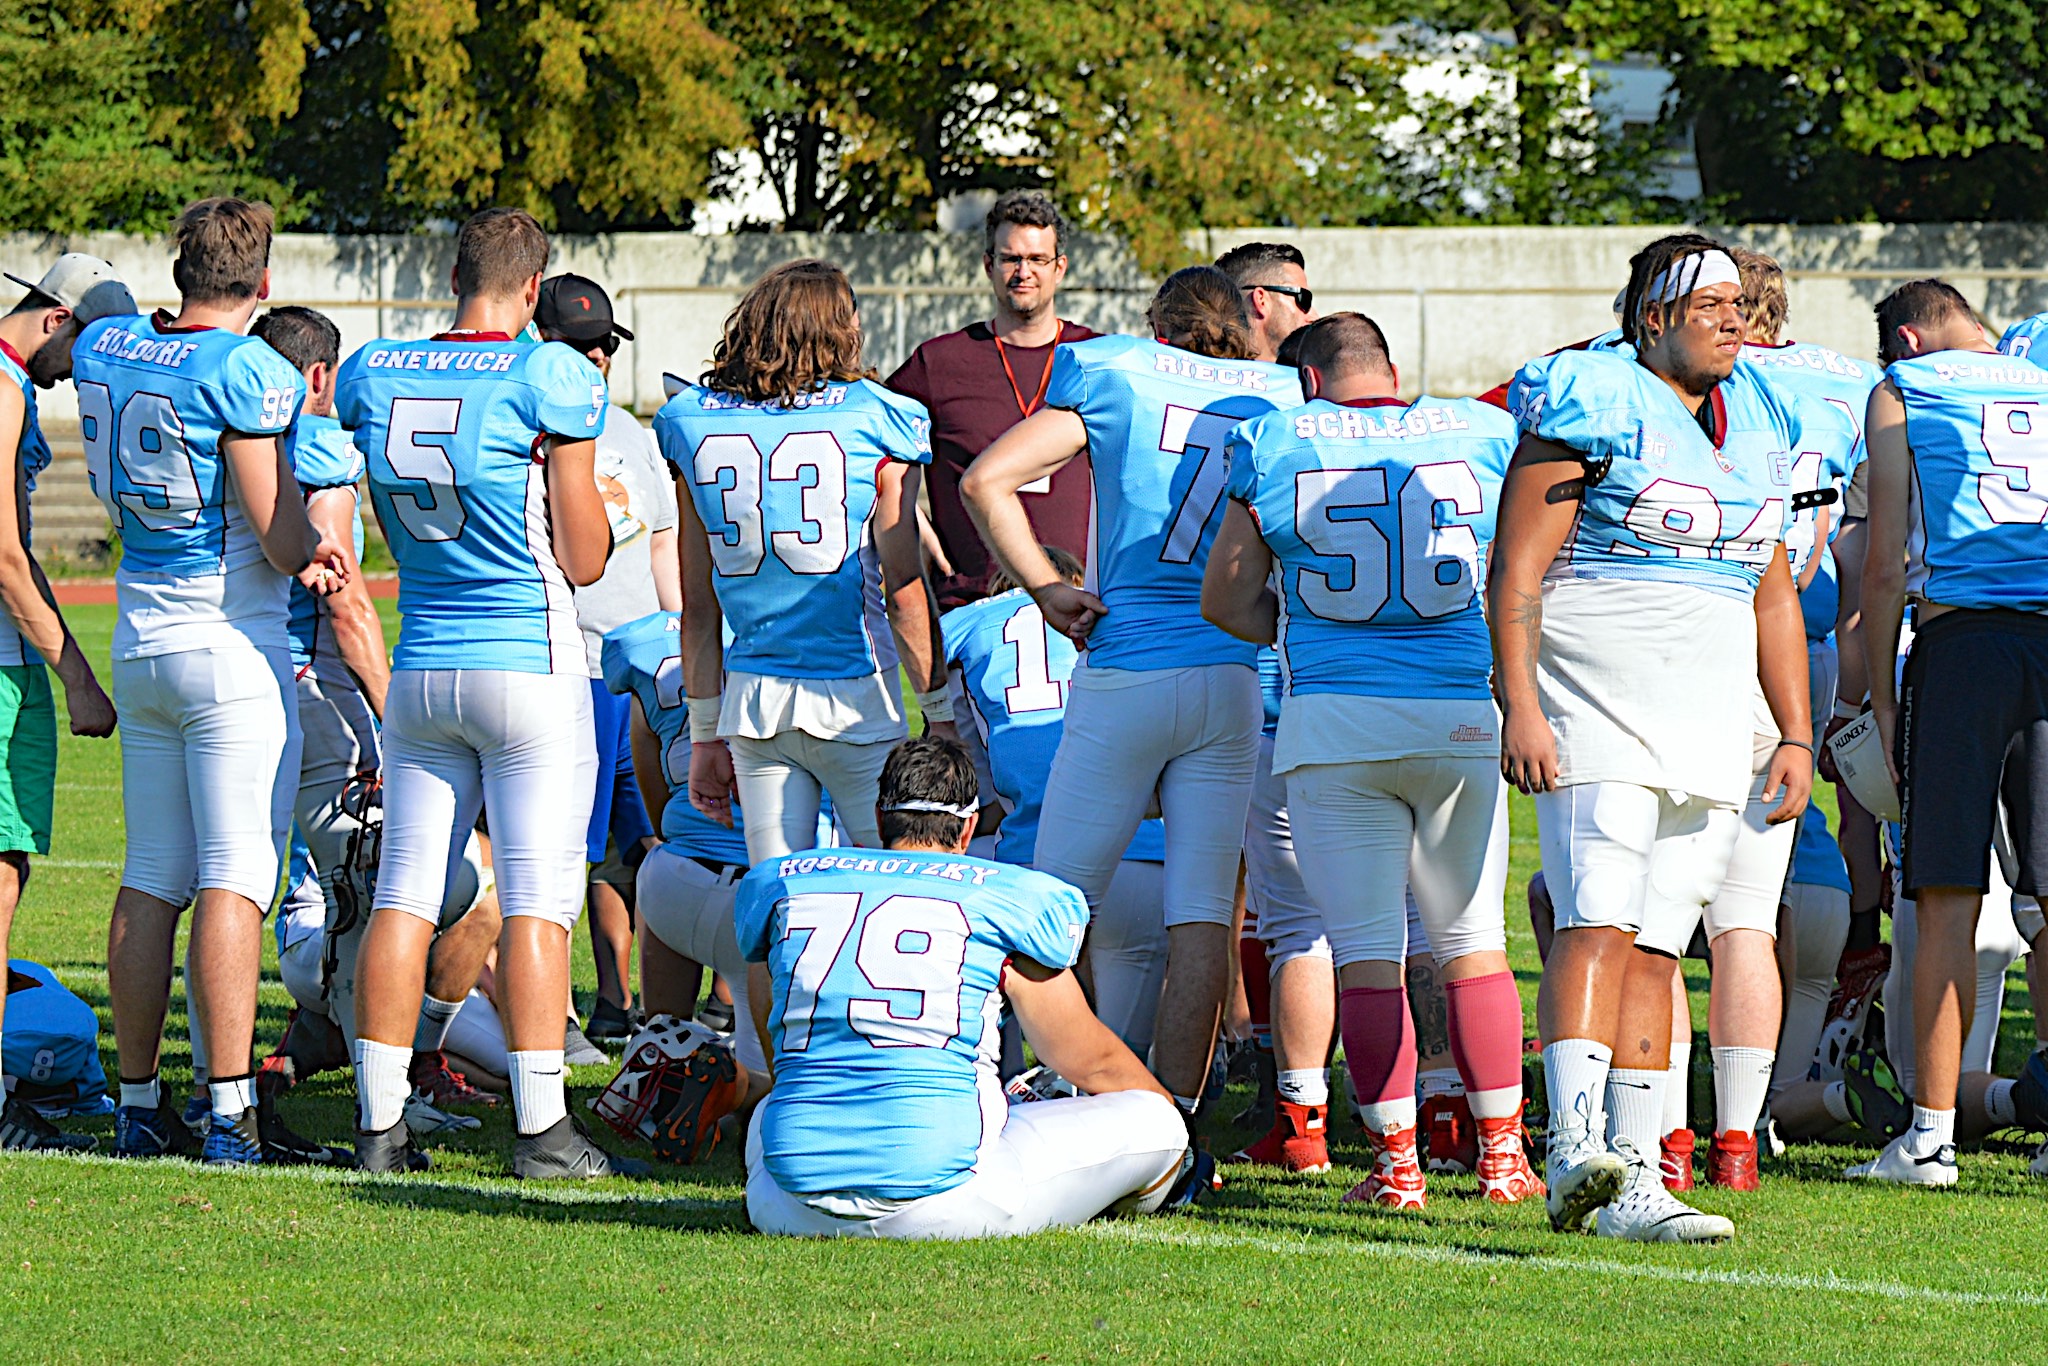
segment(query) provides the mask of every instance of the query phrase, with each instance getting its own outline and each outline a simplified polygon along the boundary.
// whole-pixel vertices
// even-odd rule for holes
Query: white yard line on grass
[[[1518,1253],[1508,1249],[1495,1253],[1443,1245],[1362,1241],[1340,1236],[1288,1239],[1164,1227],[1133,1222],[1090,1224],[1087,1231],[1107,1239],[1164,1245],[1248,1249],[1282,1254],[1403,1260],[1473,1268],[1526,1269],[1693,1284],[1854,1295],[1961,1306],[2048,1307],[2048,1294],[2024,1291],[1992,1292],[1949,1290],[1890,1281],[1856,1280],[1830,1275],[1694,1268]]]
[[[120,860],[68,859],[62,858],[38,857],[32,860],[32,866],[64,869],[99,870],[114,870],[123,866]]]

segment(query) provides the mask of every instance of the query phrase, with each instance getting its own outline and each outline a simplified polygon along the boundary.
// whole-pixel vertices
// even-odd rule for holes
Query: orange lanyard
[[[1042,404],[1049,389],[1051,375],[1052,357],[1049,356],[1036,393],[1032,400],[1027,404],[1016,378],[1007,354],[1007,349],[1000,337],[992,337],[1022,417],[1027,418]],[[1064,323],[1059,323],[1056,330],[1054,346],[1058,345],[1058,338],[1064,327]]]

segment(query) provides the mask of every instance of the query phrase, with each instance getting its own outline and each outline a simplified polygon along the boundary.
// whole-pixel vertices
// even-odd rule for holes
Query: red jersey
[[[960,498],[960,480],[974,459],[1029,411],[1039,407],[1050,372],[1053,346],[1000,346],[987,322],[924,341],[886,381],[887,387],[923,404],[930,413],[932,458],[928,476],[932,521],[954,572],[937,585],[942,610],[984,597],[993,563]],[[1086,560],[1092,493],[1090,469],[1085,454],[1065,466],[1041,488],[1026,486],[1021,499],[1037,539]],[[1077,342],[1099,334],[1074,322],[1062,322],[1057,344]]]

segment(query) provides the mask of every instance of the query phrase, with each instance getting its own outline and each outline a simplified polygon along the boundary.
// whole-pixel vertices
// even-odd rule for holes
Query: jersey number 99
[[[185,427],[168,396],[145,392],[130,394],[116,421],[109,385],[88,381],[77,384],[82,438],[91,488],[120,522],[127,514],[148,531],[165,532],[196,526],[204,501],[185,438]],[[123,478],[117,482],[112,475],[117,465]]]

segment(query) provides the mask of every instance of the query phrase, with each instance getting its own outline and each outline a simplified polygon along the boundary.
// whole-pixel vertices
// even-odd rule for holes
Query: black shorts
[[[1956,610],[1938,617],[1916,635],[1905,669],[1895,756],[1902,774],[1903,886],[1909,896],[1926,887],[1988,888],[1990,856],[2001,798],[2015,858],[2011,881],[2014,891],[2037,896],[2048,891],[2048,615],[2005,610]]]

